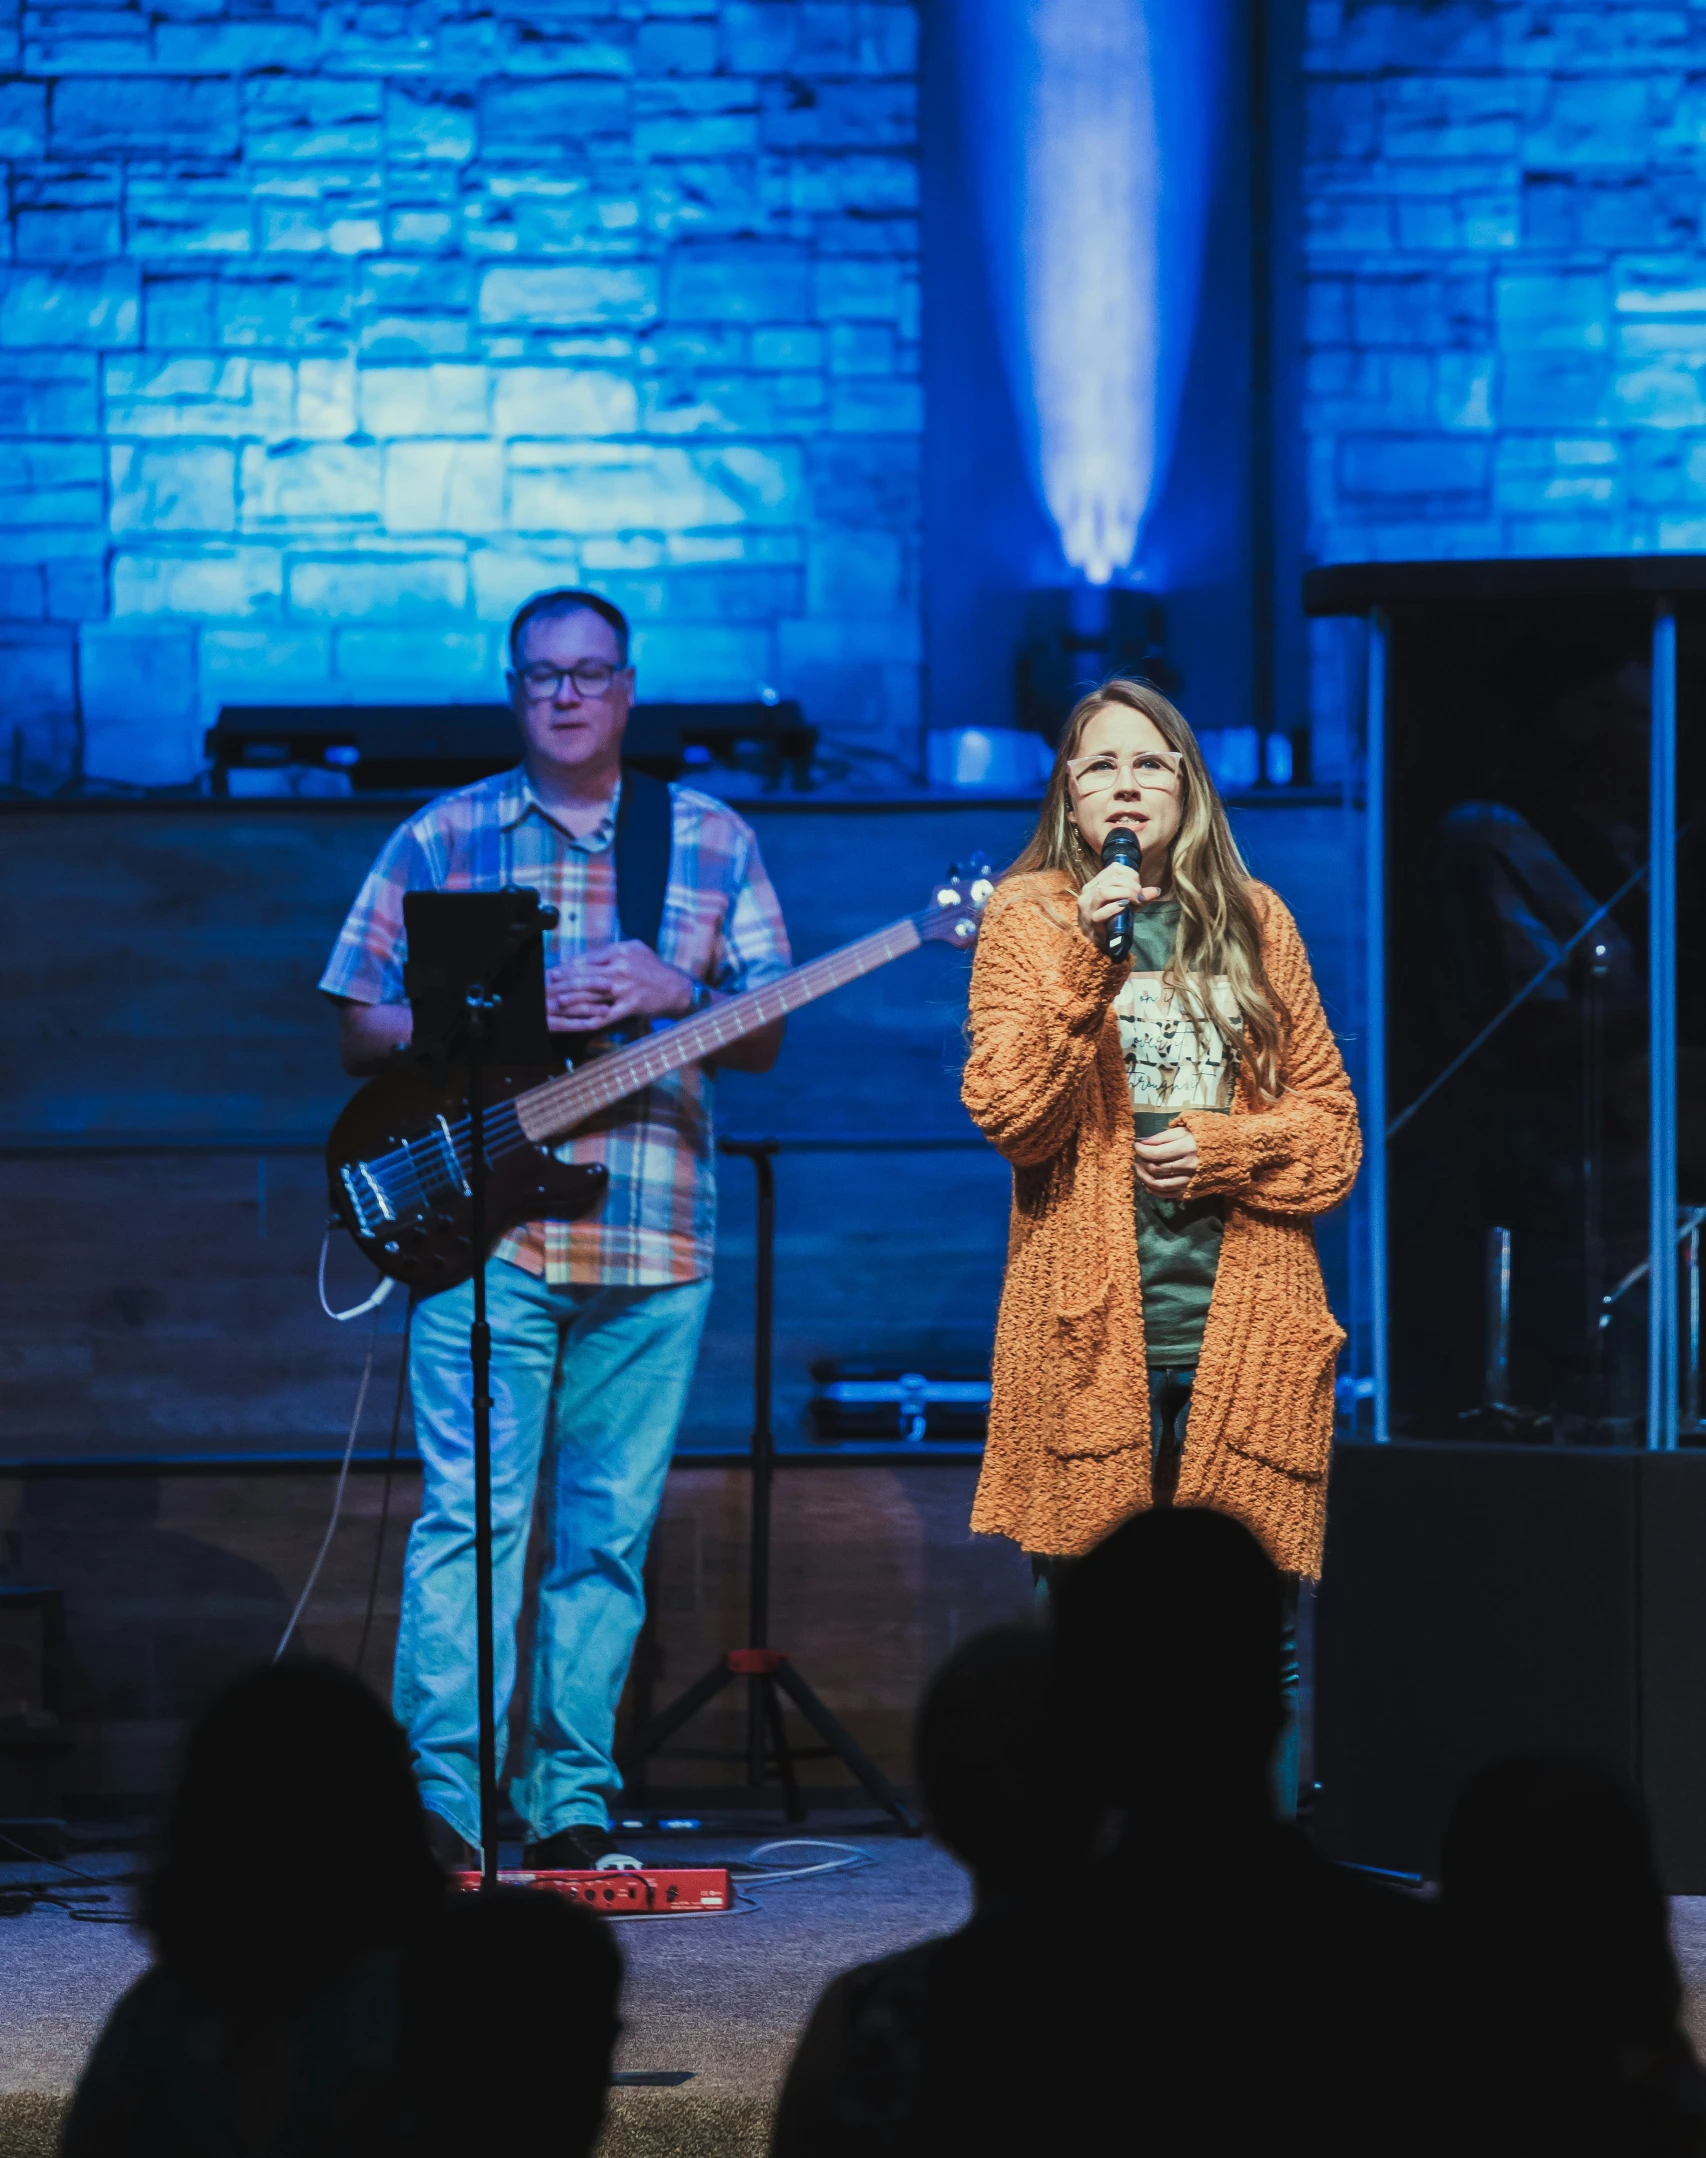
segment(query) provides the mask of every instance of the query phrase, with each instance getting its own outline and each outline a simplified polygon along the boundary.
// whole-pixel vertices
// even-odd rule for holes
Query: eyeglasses
[[[1102,752],[1067,760],[1067,771],[1079,794],[1086,797],[1108,792],[1126,775],[1129,787],[1169,793],[1178,790],[1184,758],[1180,750],[1162,749],[1137,752],[1126,758],[1118,758],[1111,752]]]
[[[565,669],[546,664],[534,664],[518,670],[518,677],[531,701],[542,701],[554,698],[565,680],[569,681],[579,695],[590,698],[602,697],[608,692],[617,675],[625,670],[605,662],[583,660]]]

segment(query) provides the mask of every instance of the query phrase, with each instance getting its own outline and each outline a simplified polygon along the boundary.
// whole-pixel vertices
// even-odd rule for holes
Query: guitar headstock
[[[968,949],[975,943],[982,914],[995,889],[994,875],[988,862],[981,854],[971,856],[964,865],[954,864],[932,892],[932,902],[917,919],[920,937]]]

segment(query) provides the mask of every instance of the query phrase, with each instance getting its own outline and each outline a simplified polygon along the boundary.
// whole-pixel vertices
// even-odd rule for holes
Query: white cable
[[[326,1296],[326,1266],[331,1230],[329,1224],[323,1236],[318,1268],[318,1293],[322,1309],[328,1317],[341,1323],[357,1318],[377,1309],[388,1297],[397,1284],[394,1276],[382,1276],[376,1290],[364,1301],[343,1311],[336,1311],[331,1308]]]
[[[772,1868],[765,1866],[760,1879],[749,1884],[754,1886],[857,1868],[871,1863],[870,1853],[851,1845],[819,1839],[777,1839],[758,1846],[748,1854],[746,1863],[761,1867],[768,1853],[793,1849],[811,1849],[829,1851],[843,1854],[835,1858],[798,1867]]]
[[[377,1338],[376,1322],[370,1333],[365,1364],[335,1489],[330,1519],[309,1576],[274,1653],[273,1663],[281,1659],[315,1587],[331,1544],[340,1515],[349,1469],[372,1374]]]

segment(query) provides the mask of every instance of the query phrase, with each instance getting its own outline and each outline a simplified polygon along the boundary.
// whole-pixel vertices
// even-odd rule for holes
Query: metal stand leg
[[[797,1781],[794,1752],[788,1744],[781,1704],[774,1675],[748,1682],[755,1697],[761,1696],[765,1720],[769,1729],[772,1755],[783,1790],[785,1818],[792,1824],[804,1821],[807,1811]]]
[[[1505,1227],[1493,1227],[1486,1232],[1485,1305],[1485,1336],[1483,1406],[1490,1412],[1505,1410],[1509,1404],[1509,1354],[1511,1266],[1511,1231]]]
[[[1605,1331],[1600,1322],[1605,1284],[1604,1011],[1609,947],[1601,937],[1591,940],[1582,979],[1583,1039],[1583,1088],[1582,1209],[1585,1349],[1588,1417],[1595,1422],[1605,1414]]]
[[[792,1699],[806,1720],[872,1796],[908,1828],[913,1826],[908,1810],[892,1786],[801,1676],[784,1659],[775,1671],[775,1684]]]
[[[1684,1428],[1690,1436],[1698,1437],[1700,1426],[1701,1394],[1701,1329],[1700,1226],[1697,1220],[1688,1232],[1685,1248],[1687,1311],[1686,1356],[1684,1371]]]
[[[755,1414],[751,1445],[748,1647],[731,1651],[637,1733],[618,1756],[625,1778],[726,1687],[740,1677],[748,1680],[746,1765],[749,1787],[762,1789],[770,1780],[766,1762],[773,1759],[789,1821],[803,1820],[806,1811],[795,1774],[795,1762],[825,1750],[839,1758],[873,1799],[911,1834],[917,1826],[898,1793],[792,1666],[787,1655],[768,1646],[771,1542],[771,1482],[774,1470],[772,1415],[775,1231],[774,1141],[722,1142],[719,1150],[751,1159],[757,1179],[757,1246],[754,1367]],[[824,1749],[795,1749],[787,1743],[781,1696],[785,1694],[824,1742]]]
[[[497,1888],[499,1868],[495,1693],[495,1649],[491,1467],[491,1336],[487,1310],[485,1213],[486,1177],[482,1053],[487,1012],[496,1009],[498,999],[482,995],[477,985],[469,994],[469,1042],[470,1232],[474,1256],[473,1317],[470,1339],[472,1382],[478,1716],[479,1829],[482,1892]]]

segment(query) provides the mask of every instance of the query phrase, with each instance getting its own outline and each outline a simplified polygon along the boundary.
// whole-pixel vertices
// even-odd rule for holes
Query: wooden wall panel
[[[236,1142],[298,1132],[313,1148],[349,1090],[333,1058],[331,1019],[312,986],[351,896],[400,809],[361,804],[159,804],[11,811],[0,820],[0,1151],[21,1133],[223,1135]],[[312,1276],[326,1209],[316,1154],[257,1151],[242,1154],[150,1153],[0,1162],[0,1460],[178,1453],[321,1453],[342,1445],[365,1351],[365,1325],[336,1328],[319,1313]],[[778,1165],[777,1428],[785,1443],[799,1439],[813,1358],[873,1355],[917,1364],[975,1362],[987,1352],[1004,1255],[1009,1176],[997,1156],[974,1153],[789,1154]],[[720,1127],[736,1132],[971,1132],[957,1101],[966,960],[933,946],[796,1015],[776,1071],[719,1082]],[[1030,820],[1023,810],[973,803],[883,810],[789,806],[748,804],[801,957],[814,955],[920,904],[945,865],[981,847],[997,864],[1012,857]],[[738,1448],[750,1427],[752,1171],[736,1160],[723,1164],[719,1278],[683,1445]],[[1281,884],[1315,946],[1331,1011],[1348,961],[1336,811],[1278,807],[1239,817],[1255,868]],[[335,1301],[353,1301],[368,1278],[334,1240]],[[380,1320],[382,1365],[401,1314],[394,1301]],[[364,1444],[379,1442],[386,1412],[370,1401]]]
[[[185,1720],[220,1682],[272,1654],[323,1535],[334,1479],[325,1471],[0,1478],[0,1552],[6,1577],[57,1583],[67,1596],[71,1714],[79,1741],[77,1794],[86,1802],[156,1793],[166,1786]],[[895,1468],[818,1467],[782,1470],[775,1484],[774,1642],[795,1655],[807,1677],[891,1775],[906,1781],[910,1716],[924,1679],[958,1638],[1029,1608],[1029,1569],[1014,1547],[967,1532],[974,1468],[968,1463]],[[736,1469],[678,1467],[670,1479],[657,1539],[654,1697],[661,1704],[744,1636],[748,1480]],[[350,1478],[343,1517],[299,1638],[306,1649],[355,1662],[378,1538],[384,1480],[371,1472]],[[389,1683],[404,1542],[418,1502],[418,1476],[395,1477],[374,1622],[363,1668],[382,1689]],[[681,1739],[694,1748],[738,1747],[741,1710],[734,1692]],[[660,1786],[739,1781],[738,1765],[666,1759],[652,1779]]]

